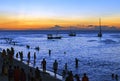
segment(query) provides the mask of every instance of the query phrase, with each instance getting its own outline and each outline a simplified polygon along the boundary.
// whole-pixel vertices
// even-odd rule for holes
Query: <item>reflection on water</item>
[[[19,51],[23,51],[24,55],[24,62],[28,61],[27,60],[27,55],[30,50],[31,54],[31,62],[30,60],[31,66],[42,68],[41,67],[41,62],[43,58],[45,58],[47,62],[47,70],[52,71],[52,65],[55,59],[59,60],[58,61],[59,66],[58,69],[59,69],[58,74],[62,75],[62,71],[66,62],[68,65],[68,69],[73,71],[74,74],[77,73],[82,77],[82,74],[85,72],[89,76],[90,80],[91,81],[111,81],[111,76],[109,76],[113,73],[120,74],[120,38],[115,36],[118,36],[120,33],[111,33],[113,34],[108,33],[104,34],[103,38],[99,39],[101,38],[96,37],[96,33],[86,34],[77,34],[77,36],[75,37],[70,37],[66,34],[60,34],[64,37],[60,40],[48,40],[46,34],[39,34],[39,32],[35,33],[36,32],[30,32],[26,34],[24,33],[26,32],[19,33],[21,32],[10,32],[4,33],[6,32],[0,32],[0,48],[7,48],[11,47],[11,46],[15,48],[16,53]],[[79,66],[76,70],[75,65],[75,58],[77,58],[80,60],[79,62]],[[37,59],[36,60],[36,65],[34,65],[34,52],[36,52]],[[15,42],[15,44],[9,43],[5,40],[8,40],[8,38]],[[25,47],[28,45],[31,47],[29,49]],[[51,50],[51,54],[49,57],[49,50]],[[39,50],[34,49],[39,46]]]

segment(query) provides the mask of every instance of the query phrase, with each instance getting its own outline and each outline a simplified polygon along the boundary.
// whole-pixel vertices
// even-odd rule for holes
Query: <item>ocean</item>
[[[120,73],[120,33],[119,31],[115,32],[111,31],[108,32],[108,31],[103,32],[103,37],[101,38],[97,37],[97,32],[99,31],[74,31],[78,34],[74,37],[72,37],[68,36],[69,31],[57,31],[53,30],[47,31],[49,30],[39,31],[35,31],[29,30],[31,31],[0,31],[0,50],[12,47],[14,47],[16,53],[20,51],[23,51],[24,61],[25,63],[27,60],[27,55],[30,50],[31,54],[31,66],[35,67],[39,67],[41,70],[41,62],[43,58],[45,58],[47,62],[47,70],[53,72],[52,66],[55,59],[58,61],[58,74],[61,75],[62,75],[62,71],[66,62],[68,65],[68,70],[70,70],[74,73],[72,74],[79,74],[80,78],[83,76],[83,73],[86,73],[91,81],[113,81],[111,77],[111,74],[114,73],[119,75]],[[47,34],[56,34],[56,33],[62,36],[62,39],[58,39],[50,40],[47,39]],[[75,65],[75,58],[78,58],[79,60],[79,66],[76,70]],[[36,52],[37,60],[36,58],[36,63],[34,66],[33,55],[34,57],[34,52]],[[49,56],[48,52],[49,48],[51,51],[51,55]],[[39,51],[34,48],[36,47],[40,47],[40,49]],[[26,48],[26,44],[30,46],[30,49]],[[9,41],[15,42],[15,46],[13,43],[9,43]],[[66,54],[64,53],[65,51],[66,53]]]

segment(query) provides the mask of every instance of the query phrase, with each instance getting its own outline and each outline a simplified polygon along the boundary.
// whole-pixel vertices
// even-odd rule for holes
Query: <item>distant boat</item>
[[[76,36],[76,33],[72,31],[71,27],[70,26],[70,31],[69,36]]]
[[[71,33],[70,31],[69,36],[76,36],[76,33],[72,32]]]
[[[47,39],[61,39],[62,37],[63,36],[57,35],[48,34],[47,37]]]
[[[98,37],[102,37],[101,25],[101,19],[99,19],[99,23],[100,27],[99,25],[100,29],[98,35]]]

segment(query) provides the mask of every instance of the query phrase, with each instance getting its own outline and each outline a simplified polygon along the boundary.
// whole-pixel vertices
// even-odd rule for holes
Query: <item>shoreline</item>
[[[45,71],[47,72],[43,72],[41,68],[39,68],[40,72],[47,74],[49,74],[51,77],[56,78],[57,78],[57,79],[62,81],[62,79],[63,79],[61,75],[57,74],[56,75],[57,77],[54,76],[54,72],[47,70]],[[29,66],[24,60],[22,63],[30,67],[35,69],[37,67],[35,67],[30,63],[29,62]],[[20,61],[20,59],[14,58],[15,60]]]
[[[25,81],[28,81],[28,77],[27,79],[29,71],[29,70],[31,67],[34,73],[35,69],[35,68],[29,65],[28,65],[24,62],[22,62],[17,59],[13,58],[13,62],[12,66],[19,66],[21,68],[25,69],[26,75],[27,80]],[[55,76],[54,78],[54,76],[50,74],[50,71],[43,72],[39,69],[40,70],[40,74],[42,78],[42,81],[62,81],[59,77],[58,73],[56,78]],[[7,75],[0,75],[0,80],[1,81],[8,81],[8,76]],[[1,74],[2,70],[2,63],[3,65],[1,54],[0,52],[0,74]],[[51,72],[51,73],[52,73],[53,72]]]

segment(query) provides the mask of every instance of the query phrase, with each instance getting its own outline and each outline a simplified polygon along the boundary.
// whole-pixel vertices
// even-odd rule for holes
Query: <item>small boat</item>
[[[69,36],[76,36],[76,33],[71,32],[70,34],[69,32]]]
[[[98,34],[98,37],[102,37],[101,25],[101,19],[99,19],[99,21],[100,27],[99,25],[100,29],[100,30]]]
[[[47,35],[47,39],[61,39],[62,37],[62,36],[49,34]]]

